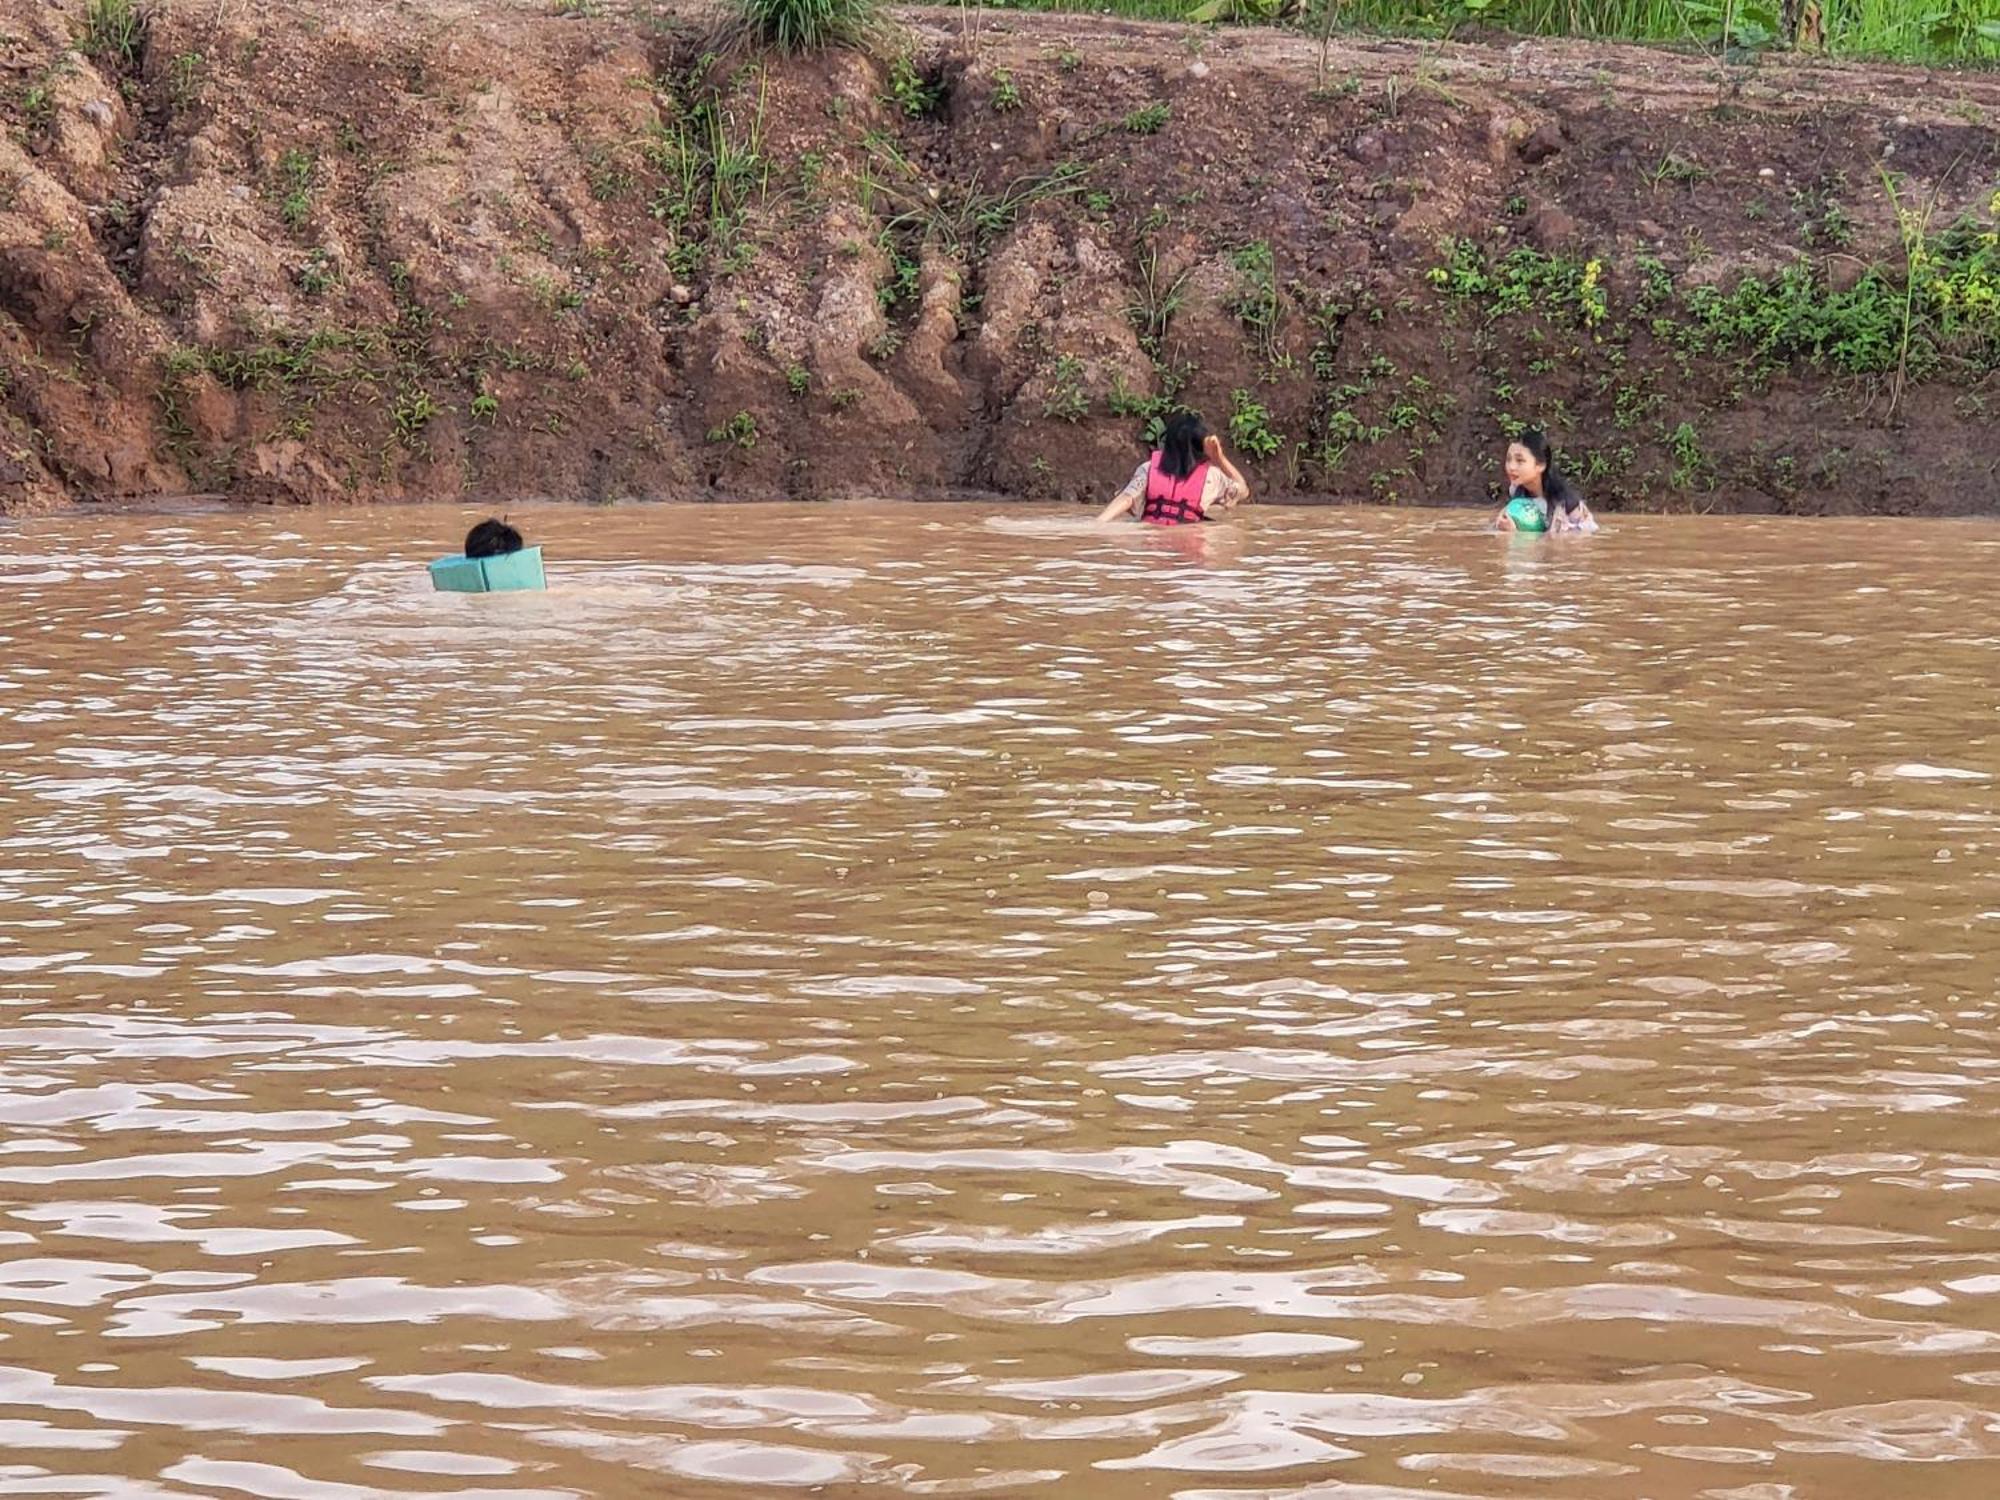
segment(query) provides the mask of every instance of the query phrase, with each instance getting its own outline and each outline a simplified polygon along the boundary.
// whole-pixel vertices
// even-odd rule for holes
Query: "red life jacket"
[[[1162,470],[1162,453],[1157,449],[1151,455],[1141,520],[1152,524],[1167,525],[1198,523],[1204,519],[1202,504],[1209,465],[1203,460],[1187,477],[1177,480]]]

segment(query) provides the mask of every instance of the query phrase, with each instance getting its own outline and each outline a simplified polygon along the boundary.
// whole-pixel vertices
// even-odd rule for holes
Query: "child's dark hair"
[[[1177,480],[1188,478],[1206,459],[1204,448],[1209,432],[1201,417],[1194,412],[1183,410],[1170,417],[1164,427],[1160,446],[1162,472]]]
[[[500,519],[490,517],[471,528],[467,535],[464,546],[464,556],[474,559],[492,557],[518,552],[523,548],[523,538],[520,531]]]
[[[1552,516],[1558,506],[1566,513],[1572,513],[1583,503],[1581,495],[1554,464],[1553,451],[1545,434],[1539,429],[1526,429],[1513,440],[1528,451],[1537,463],[1543,467],[1542,491]]]

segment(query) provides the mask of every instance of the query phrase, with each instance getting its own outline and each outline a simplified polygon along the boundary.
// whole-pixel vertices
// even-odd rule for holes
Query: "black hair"
[[[1160,444],[1162,472],[1176,480],[1188,478],[1206,459],[1204,448],[1209,432],[1200,415],[1184,409],[1170,417],[1165,424]]]
[[[518,552],[523,548],[523,534],[503,520],[490,517],[471,528],[467,535],[464,546],[464,556],[474,559],[492,557]]]
[[[1526,449],[1542,468],[1542,496],[1552,517],[1558,505],[1565,513],[1572,513],[1583,503],[1581,495],[1555,465],[1552,447],[1544,433],[1537,429],[1526,429],[1512,440]]]

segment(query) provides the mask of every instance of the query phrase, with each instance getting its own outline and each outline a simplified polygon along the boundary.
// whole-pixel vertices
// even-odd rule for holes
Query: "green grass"
[[[1720,51],[1726,19],[1731,50],[1738,56],[1783,44],[1778,0],[1306,0],[1290,23],[1316,36],[1328,29],[1444,37],[1470,25],[1531,35],[1572,36],[1669,44]],[[2000,15],[1992,0],[1822,0],[1824,48],[1832,54],[1927,63],[2000,65]],[[1213,0],[989,0],[989,8],[1080,13],[1191,23],[1263,21],[1271,7],[1246,0],[1219,5]]]
[[[136,69],[144,49],[147,20],[135,0],[89,0],[84,15],[82,50],[96,61],[127,70]]]
[[[748,39],[784,52],[803,53],[832,47],[868,45],[882,34],[875,0],[736,0],[739,24]]]

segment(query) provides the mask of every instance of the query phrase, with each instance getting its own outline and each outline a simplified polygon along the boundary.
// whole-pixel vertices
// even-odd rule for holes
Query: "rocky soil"
[[[0,511],[200,493],[281,504],[420,498],[1101,497],[1132,468],[1150,422],[1178,401],[1230,429],[1266,499],[1466,504],[1489,495],[1505,430],[1545,422],[1602,507],[1904,513],[2000,512],[2000,306],[1978,302],[2000,279],[1991,233],[2000,181],[2000,77],[1785,61],[1726,69],[1702,57],[1548,42],[1423,45],[995,13],[906,11],[881,54],[773,60],[727,44],[708,11],[609,0],[155,0],[136,38],[93,33],[87,0],[0,0]],[[1897,318],[1916,221],[1948,239],[1953,289]]]

